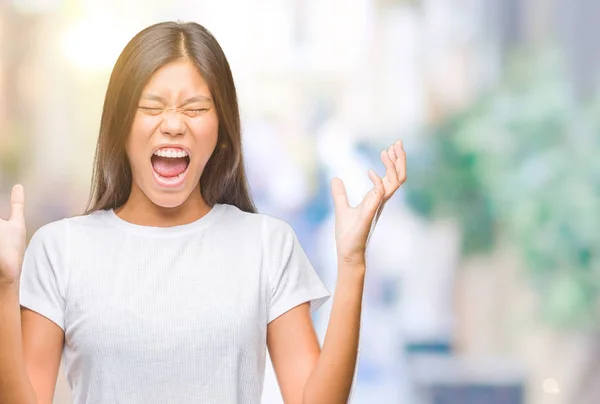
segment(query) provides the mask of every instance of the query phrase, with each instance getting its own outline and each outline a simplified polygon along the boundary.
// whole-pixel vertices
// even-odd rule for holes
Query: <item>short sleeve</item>
[[[267,233],[265,237],[266,241],[265,249],[270,292],[268,319],[269,323],[291,309],[305,302],[310,302],[311,311],[317,310],[330,297],[330,293],[320,278],[300,244],[296,234],[288,223],[280,219],[265,216],[264,229]]]
[[[57,324],[61,329],[65,330],[64,319],[66,275],[67,271],[64,247],[67,243],[66,220],[50,223],[37,230],[32,237],[24,255],[20,284],[20,305],[40,314]]]

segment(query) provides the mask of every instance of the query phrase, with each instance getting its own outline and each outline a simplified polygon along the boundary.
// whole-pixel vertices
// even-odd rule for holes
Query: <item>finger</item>
[[[396,188],[400,185],[398,175],[394,161],[390,157],[388,150],[383,150],[381,154],[381,158],[384,165],[386,169],[386,173],[385,176],[387,180],[391,184],[393,188]],[[396,189],[389,189],[391,190],[386,189],[386,194],[394,191]]]
[[[384,186],[381,178],[376,174],[374,170],[370,169],[368,174],[370,179],[374,184],[373,189],[365,195],[362,203],[371,221],[382,200],[384,196],[385,192]]]
[[[381,188],[383,189],[382,194],[382,199],[379,203],[377,209],[377,216],[376,220],[377,220],[380,214],[384,204],[386,203],[387,192],[386,192],[384,184],[381,178],[371,169],[369,171],[369,177],[373,183],[375,188],[373,189],[376,189],[379,185],[381,182]],[[396,176],[396,172],[394,170],[393,172],[393,176]]]
[[[381,179],[376,173],[373,169],[369,169],[368,174],[368,175],[370,179],[373,183],[375,185],[379,184],[377,183],[382,183],[382,181]]]
[[[396,169],[398,175],[399,183],[402,184],[406,181],[407,175],[407,171],[406,154],[404,150],[400,141],[398,141],[395,146],[399,153],[397,153],[397,159],[395,163]]]
[[[11,195],[11,211],[9,221],[24,221],[24,190],[22,184],[17,184],[12,188]]]
[[[397,140],[394,144],[394,149],[397,157],[401,156],[400,155],[403,151],[403,144],[402,140]]]
[[[333,178],[331,181],[331,191],[334,203],[335,209],[345,208],[349,207],[349,205],[346,191],[345,186],[342,180],[338,178]]]
[[[384,203],[384,195],[385,191],[382,179],[371,169],[369,171],[369,177],[374,184],[374,188],[365,195],[361,204],[361,213],[363,225],[368,230],[366,245],[369,241],[379,217],[380,210],[382,209]],[[374,217],[377,213],[377,218]]]
[[[395,152],[395,146],[393,143],[388,149],[387,151],[392,161],[396,161],[397,157],[397,155]]]

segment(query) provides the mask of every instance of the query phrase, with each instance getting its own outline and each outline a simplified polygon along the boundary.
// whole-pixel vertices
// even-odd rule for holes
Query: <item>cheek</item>
[[[137,113],[134,119],[131,132],[133,136],[143,140],[149,138],[156,130],[160,123],[160,119],[155,116],[145,115]]]
[[[216,116],[207,116],[206,118],[197,120],[189,124],[190,130],[196,140],[197,146],[201,148],[203,151],[207,151],[212,155],[212,150],[216,144],[218,139],[219,122]]]
[[[217,136],[218,132],[218,121],[217,117],[213,114],[211,114],[188,122],[190,129],[195,133],[203,137]]]
[[[148,141],[151,136],[152,132],[150,128],[151,124],[146,119],[135,117],[126,145],[126,150],[132,170],[135,171],[143,170],[146,163],[146,157],[145,153],[148,146]]]

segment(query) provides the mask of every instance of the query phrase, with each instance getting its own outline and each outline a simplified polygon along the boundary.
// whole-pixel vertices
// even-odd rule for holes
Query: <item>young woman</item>
[[[0,221],[0,403],[51,403],[61,357],[75,403],[260,403],[267,346],[285,403],[347,403],[356,363],[367,238],[384,204],[405,180],[405,154],[399,141],[380,154],[387,173],[380,179],[372,170],[368,173],[374,185],[357,208],[349,206],[343,182],[333,178],[331,185],[335,206],[338,277],[329,326],[321,350],[309,314],[330,296],[311,265],[290,225],[281,220],[256,211],[248,191],[241,149],[239,112],[234,84],[226,58],[212,34],[196,23],[160,23],[144,29],[128,43],[115,65],[107,90],[96,153],[90,205],[84,215],[49,223],[35,232],[25,252],[24,191],[19,184],[12,189],[10,219]]]

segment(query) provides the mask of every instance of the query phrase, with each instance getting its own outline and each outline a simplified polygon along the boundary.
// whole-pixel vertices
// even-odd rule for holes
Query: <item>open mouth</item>
[[[188,152],[181,148],[173,147],[165,147],[157,150],[151,157],[151,163],[154,173],[154,178],[160,186],[169,187],[175,187],[182,184],[188,171],[190,163],[190,158]]]

